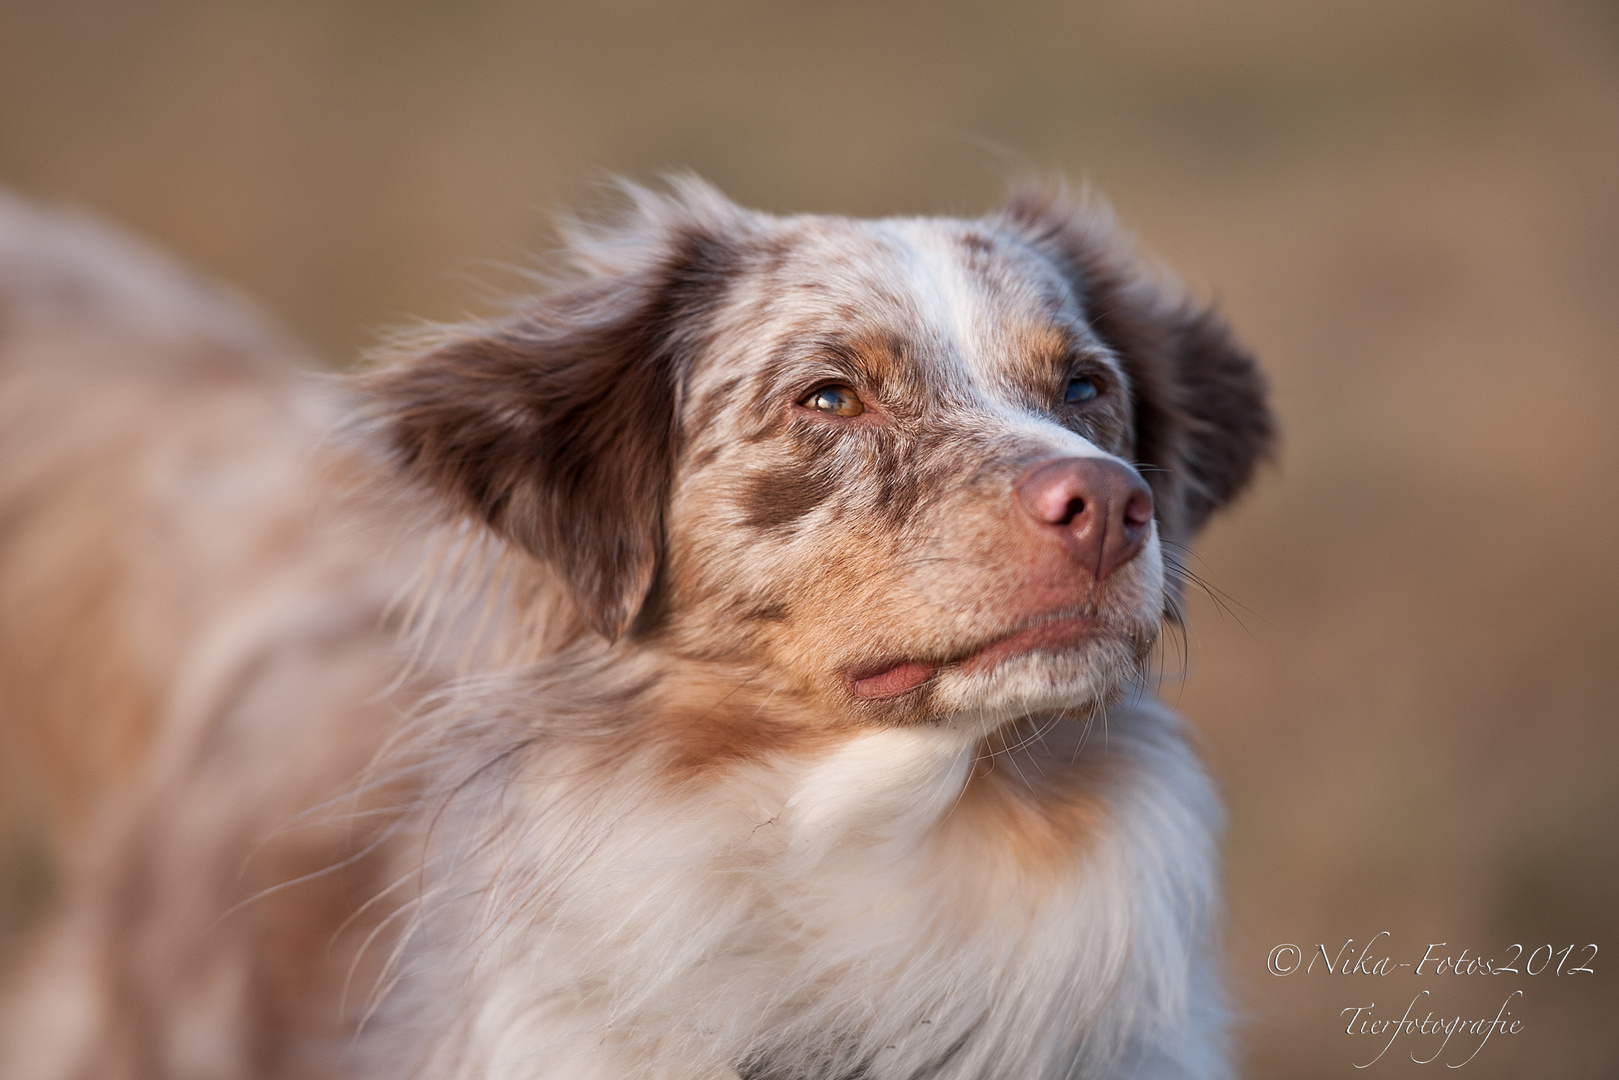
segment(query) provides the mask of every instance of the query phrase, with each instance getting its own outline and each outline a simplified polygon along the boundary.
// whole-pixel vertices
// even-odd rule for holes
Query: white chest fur
[[[1116,711],[1083,752],[1107,758],[1093,773],[1101,813],[1064,859],[1031,867],[994,807],[970,796],[977,752],[969,740],[937,729],[889,729],[864,734],[817,758],[741,769],[721,782],[660,797],[554,772],[527,792],[528,828],[502,835],[485,853],[489,891],[455,917],[482,919],[476,946],[439,949],[435,962],[476,988],[483,1005],[474,1022],[442,1037],[434,1067],[447,1074],[503,1080],[637,1076],[799,1078],[1030,1078],[1084,1075],[1221,1076],[1220,1015],[1206,954],[1214,886],[1215,802],[1173,714],[1152,702]]]

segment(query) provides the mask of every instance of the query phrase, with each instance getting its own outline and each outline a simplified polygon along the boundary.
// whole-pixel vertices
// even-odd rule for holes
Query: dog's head
[[[1100,213],[1059,195],[1023,194],[983,220],[776,217],[743,211],[694,181],[669,198],[638,192],[626,223],[574,239],[582,282],[526,302],[501,322],[451,329],[431,347],[372,375],[370,385],[404,470],[540,562],[569,597],[582,625],[612,641],[681,658],[691,670],[723,671],[845,723],[992,722],[1037,711],[1101,703],[1137,668],[1155,640],[1175,586],[1164,559],[1244,486],[1273,433],[1262,376],[1215,316],[1138,266]]]

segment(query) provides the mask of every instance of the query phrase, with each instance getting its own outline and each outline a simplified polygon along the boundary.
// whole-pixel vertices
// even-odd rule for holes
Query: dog
[[[7,998],[3,1071],[14,1080],[403,1077],[493,1080],[886,1080],[1230,1075],[1217,956],[1219,806],[1184,722],[1149,693],[1155,645],[1180,608],[1179,551],[1246,486],[1274,437],[1263,375],[1216,314],[1139,260],[1097,203],[1053,189],[1021,189],[985,218],[860,220],[747,212],[693,178],[659,192],[628,186],[625,209],[604,222],[565,226],[570,272],[492,318],[405,335],[357,377],[310,379],[303,355],[242,302],[103,225],[9,200],[0,205],[0,702],[11,744],[50,804],[61,894]]]

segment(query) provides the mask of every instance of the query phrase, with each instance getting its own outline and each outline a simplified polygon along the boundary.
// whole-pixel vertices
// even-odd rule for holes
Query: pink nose
[[[1137,472],[1128,466],[1106,458],[1058,458],[1032,466],[1015,484],[1018,504],[1037,530],[1054,536],[1080,565],[1092,572],[1097,583],[1138,555],[1146,540],[1153,520],[1154,503],[1151,491]]]

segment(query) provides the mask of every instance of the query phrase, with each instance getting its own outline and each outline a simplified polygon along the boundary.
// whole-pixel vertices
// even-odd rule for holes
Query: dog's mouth
[[[1102,627],[1102,621],[1094,615],[1066,612],[1040,618],[951,659],[935,661],[913,660],[890,660],[848,671],[844,677],[852,696],[865,700],[879,700],[896,697],[920,688],[948,667],[970,674],[986,673],[1011,658],[1033,652],[1061,652],[1073,650],[1096,636]]]

